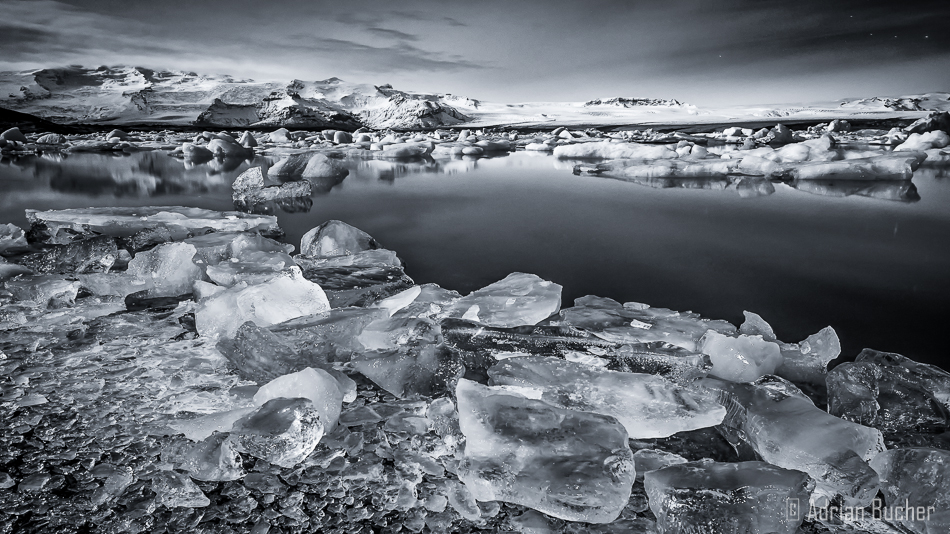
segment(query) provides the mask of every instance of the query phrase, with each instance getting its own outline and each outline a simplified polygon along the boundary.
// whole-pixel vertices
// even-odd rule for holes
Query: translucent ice
[[[186,243],[167,243],[158,246],[146,252],[140,252],[129,262],[127,274],[145,285],[140,289],[148,290],[150,296],[173,296],[191,293],[194,282],[202,278],[201,269],[192,261],[197,251],[194,246]]]
[[[455,302],[446,314],[451,317],[459,317],[489,326],[510,327],[536,324],[559,311],[562,286],[544,280],[533,274],[513,273],[502,280],[475,291]]]
[[[698,342],[709,329],[724,334],[736,333],[736,327],[725,321],[703,319],[697,314],[690,312],[678,312],[662,308],[652,308],[646,304],[632,303],[621,304],[613,299],[591,296],[585,296],[575,300],[574,307],[561,310],[561,316],[564,323],[587,329],[603,339],[619,343],[639,343],[661,341],[681,347],[689,351],[697,351]]]
[[[106,236],[98,236],[62,245],[53,245],[42,252],[30,254],[18,261],[38,273],[79,273],[108,272],[114,264],[118,256],[118,250],[114,239]]]
[[[711,330],[706,333],[702,339],[701,351],[710,356],[712,367],[710,375],[736,382],[750,382],[764,375],[773,373],[783,362],[782,353],[777,343],[764,340],[762,336],[753,336],[742,334],[736,337],[728,336]]]
[[[883,513],[888,522],[896,523],[916,533],[923,534],[941,534],[950,531],[950,451],[928,448],[904,448],[884,451],[872,460],[871,465],[879,475],[881,480],[881,490],[885,497],[886,507],[880,507],[879,513]]]
[[[188,477],[174,471],[162,470],[153,475],[151,489],[155,492],[158,502],[169,508],[183,507],[192,508],[199,508],[208,506],[211,502],[196,484]]]
[[[245,321],[252,321],[259,326],[267,326],[298,317],[320,313],[329,310],[329,303],[321,287],[305,279],[296,266],[261,284],[250,286],[240,284],[207,299],[200,304],[196,312],[196,326],[200,336],[215,337],[222,335],[232,336]]]
[[[527,356],[505,359],[488,370],[491,385],[512,386],[539,390],[541,400],[558,407],[613,416],[625,427],[630,438],[638,439],[666,437],[679,432],[718,425],[723,419],[726,410],[717,402],[717,396],[701,390],[692,391],[656,375],[610,371],[552,357]]]
[[[479,502],[499,500],[522,505],[562,519],[595,523],[608,523],[616,519],[627,502],[635,477],[634,464],[625,428],[612,417],[558,408],[504,389],[484,386],[462,379],[456,389],[461,430],[466,438],[465,455],[458,467],[458,475]]]
[[[311,400],[315,409],[319,412],[320,418],[324,423],[326,430],[332,430],[338,422],[342,406],[343,396],[338,386],[338,381],[325,370],[308,367],[298,372],[278,377],[262,386],[254,396],[253,400],[255,404],[262,405],[269,400],[277,398],[306,398]]]
[[[701,381],[712,389],[720,391],[720,399],[729,412],[722,426],[737,433],[766,461],[780,467],[800,470],[812,476],[817,482],[815,494],[816,504],[823,505],[836,495],[841,495],[847,505],[869,506],[877,491],[879,479],[866,463],[885,448],[881,431],[837,418],[819,409],[792,386],[777,379],[761,379],[758,384],[739,384],[708,378]]]
[[[43,307],[56,308],[73,305],[77,296],[80,286],[79,282],[66,279],[62,276],[54,275],[20,275],[4,282],[4,288],[12,293],[14,300],[30,302]]]
[[[69,209],[44,211],[26,210],[26,215],[31,224],[42,226],[48,242],[58,242],[65,237],[69,241],[68,235],[96,233],[124,237],[144,229],[162,227],[183,235],[209,229],[216,231],[240,231],[255,230],[266,233],[276,234],[280,233],[276,217],[235,212],[221,212],[198,208],[167,206],[163,207],[128,207]]]
[[[827,373],[828,405],[829,413],[854,422],[874,427],[886,432],[895,432],[903,430],[945,430],[950,422],[950,373],[935,366],[916,362],[899,354],[880,352],[865,348],[854,361],[841,364]]]
[[[445,392],[462,373],[463,367],[457,356],[449,349],[441,345],[431,344],[410,344],[396,349],[369,351],[354,357],[351,362],[352,368],[395,396],[402,398],[424,395],[428,396]]]
[[[651,509],[657,519],[657,531],[661,534],[720,534],[727,533],[760,534],[795,534],[804,519],[812,485],[808,475],[799,471],[785,469],[763,462],[720,463],[709,461],[701,461],[674,465],[646,473],[644,482]],[[790,502],[805,503],[801,514],[790,514]]]
[[[283,467],[293,467],[305,459],[314,449],[324,435],[325,425],[311,400],[303,398],[276,398],[268,401],[257,411],[246,416],[235,422],[228,440],[240,451],[273,464]]]
[[[914,155],[900,157],[888,155],[861,159],[853,159],[837,161],[803,163],[795,166],[790,171],[790,176],[797,180],[819,180],[826,179],[849,180],[909,180],[913,177],[913,173],[919,165],[921,159]]]
[[[11,224],[0,224],[0,255],[8,251],[13,252],[28,249],[28,244],[26,240],[24,231],[15,225]]]
[[[780,343],[783,358],[783,362],[776,371],[777,375],[797,383],[825,384],[829,363],[840,355],[841,349],[840,341],[834,329],[828,326],[797,344]]]
[[[197,443],[184,445],[180,450],[176,451],[180,456],[172,459],[178,467],[188,471],[193,479],[203,481],[222,481],[237,480],[244,477],[245,473],[241,463],[241,458],[234,449],[232,443],[227,440],[229,434],[217,432]]]
[[[300,254],[313,258],[323,258],[344,255],[352,255],[359,252],[381,248],[378,242],[368,234],[356,228],[338,220],[330,220],[308,231],[301,239]]]

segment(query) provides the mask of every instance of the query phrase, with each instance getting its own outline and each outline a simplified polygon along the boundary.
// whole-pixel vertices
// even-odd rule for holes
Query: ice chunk
[[[944,430],[950,423],[950,373],[935,366],[916,362],[899,354],[880,352],[865,348],[854,361],[841,364],[827,373],[828,405],[829,413],[857,423],[874,427],[887,432],[895,432],[903,430]]]
[[[790,344],[780,343],[783,358],[783,362],[776,371],[777,375],[797,383],[824,384],[826,379],[828,364],[840,355],[841,349],[839,338],[833,328],[828,326],[797,344]]]
[[[114,238],[106,236],[98,236],[62,245],[53,245],[42,252],[29,254],[18,261],[38,273],[57,273],[61,274],[72,273],[83,273],[108,272],[114,265],[118,256],[118,250]]]
[[[397,294],[377,302],[373,304],[373,307],[385,309],[391,318],[397,312],[411,304],[422,292],[422,286],[414,286]]]
[[[275,216],[256,215],[239,212],[222,212],[196,208],[167,206],[163,207],[120,207],[53,210],[48,211],[26,210],[27,218],[42,234],[47,242],[57,242],[71,241],[70,234],[81,235],[95,233],[112,236],[125,237],[147,228],[164,228],[183,237],[190,233],[199,233],[203,230],[226,231],[236,232],[254,230],[264,233],[277,235],[281,233]]]
[[[881,488],[886,500],[886,508],[879,507],[888,522],[899,524],[913,532],[921,534],[939,534],[950,532],[950,451],[928,448],[902,448],[884,451],[872,460],[871,465],[879,475],[881,480]]]
[[[61,276],[55,275],[20,275],[4,282],[4,288],[12,293],[14,300],[30,302],[43,307],[58,308],[66,306],[72,306],[75,302],[81,284],[77,281],[68,280]]]
[[[223,335],[231,337],[244,322],[252,321],[259,326],[267,326],[298,317],[320,313],[329,310],[330,306],[326,296],[320,286],[305,279],[298,267],[293,267],[270,280],[258,285],[250,286],[239,284],[200,303],[196,313],[196,327],[200,335],[214,338]]]
[[[905,141],[894,149],[895,152],[901,151],[920,152],[935,148],[939,149],[947,147],[950,143],[950,136],[945,132],[941,130],[936,130],[923,133],[911,133]]]
[[[662,308],[652,308],[645,304],[633,303],[621,304],[611,299],[593,296],[585,296],[575,300],[574,307],[562,310],[560,314],[564,323],[587,329],[602,339],[618,343],[645,343],[659,341],[672,344],[690,351],[697,351],[698,342],[709,329],[724,334],[736,333],[736,327],[725,321],[703,319],[697,314],[690,312],[677,312]]]
[[[458,292],[442,288],[435,284],[424,284],[420,286],[414,286],[420,289],[419,295],[409,304],[406,307],[395,312],[394,316],[411,317],[421,317],[434,318],[441,317],[446,310],[456,301],[462,297]]]
[[[324,435],[325,424],[317,410],[309,399],[301,398],[276,398],[268,401],[257,411],[242,418],[234,423],[228,440],[240,451],[273,464],[287,468],[293,467],[309,456]]]
[[[679,347],[660,342],[630,344],[624,345],[605,356],[608,360],[608,367],[613,370],[637,373],[651,374],[665,377],[679,384],[687,384],[700,378],[706,377],[712,366],[708,355],[693,353]]]
[[[269,400],[277,398],[306,398],[311,400],[325,426],[326,430],[331,430],[337,425],[342,407],[343,395],[338,386],[338,381],[325,370],[308,367],[298,372],[278,377],[261,387],[254,396],[253,402],[258,405],[262,405]]]
[[[679,432],[718,425],[723,419],[726,410],[717,402],[717,396],[701,390],[690,390],[659,376],[605,370],[552,357],[526,356],[503,360],[488,370],[491,385],[515,386],[541,390],[540,399],[550,404],[564,408],[613,416],[625,427],[630,438],[638,439],[666,437]]]
[[[368,324],[387,317],[384,309],[351,307],[334,309],[321,313],[293,319],[272,326],[267,329],[285,341],[299,355],[297,361],[348,362],[354,353],[360,352],[365,348],[358,342],[358,336]],[[265,350],[266,345],[262,345],[260,349]]]
[[[736,382],[750,382],[766,374],[773,374],[783,361],[781,350],[777,343],[764,340],[762,336],[753,336],[741,334],[736,337],[728,336],[711,330],[702,338],[701,352],[710,356],[712,367],[710,375]]]
[[[424,395],[429,396],[444,392],[463,373],[463,367],[457,356],[449,349],[441,345],[431,344],[410,345],[390,350],[368,351],[353,358],[351,362],[353,369],[371,380],[382,388],[396,396],[402,398]]]
[[[343,255],[350,255],[365,251],[381,248],[380,244],[370,235],[341,221],[335,220],[330,220],[310,230],[301,238],[300,251],[301,255],[313,258],[324,258]]]
[[[770,384],[767,379],[760,380],[758,384],[740,384],[708,378],[701,382],[712,389],[720,391],[720,399],[728,411],[722,427],[740,436],[766,461],[776,466],[806,472],[816,480],[815,503],[821,507],[836,495],[841,495],[846,505],[868,506],[878,490],[878,478],[867,462],[884,449],[883,437],[880,431],[835,417],[819,409],[790,384],[780,382]]]
[[[208,506],[211,502],[196,484],[188,477],[174,471],[160,471],[153,475],[151,489],[155,492],[157,501],[168,508],[186,507],[191,508],[199,508]]]
[[[557,146],[553,152],[554,156],[561,159],[577,158],[624,159],[652,160],[659,159],[674,159],[679,156],[675,151],[661,145],[646,145],[631,143],[594,142]]]
[[[149,296],[174,296],[191,293],[193,289],[194,282],[202,278],[201,269],[192,261],[197,251],[193,245],[185,243],[167,243],[158,246],[146,252],[139,252],[129,263],[127,273],[138,281],[145,283],[143,289],[148,291]]]
[[[562,286],[544,280],[533,274],[513,273],[502,280],[473,292],[454,303],[446,315],[474,321],[488,326],[509,327],[536,324],[559,311]]]
[[[745,319],[739,328],[739,333],[744,335],[753,336],[760,336],[766,341],[775,341],[776,337],[772,328],[762,317],[757,314],[747,311],[743,311]]]
[[[498,388],[486,387],[462,378],[456,388],[460,427],[466,438],[464,457],[458,467],[458,475],[479,502],[499,500],[522,505],[562,519],[595,523],[608,523],[616,519],[626,504],[635,478],[634,462],[624,427],[612,417],[563,409]]]
[[[641,481],[646,473],[672,465],[687,463],[687,460],[680,455],[659,450],[651,449],[642,449],[634,453],[633,457],[635,464],[637,479]]]
[[[28,249],[28,244],[23,230],[15,225],[11,224],[0,224],[0,255],[9,252],[15,252]]]
[[[227,440],[228,433],[217,432],[197,443],[185,446],[183,450],[177,451],[181,456],[173,459],[178,467],[188,471],[194,480],[207,481],[226,481],[242,479],[245,475],[240,457],[234,449],[232,443]]]
[[[750,534],[795,534],[804,519],[813,483],[805,473],[778,467],[757,461],[730,463],[701,461],[674,465],[646,473],[644,482],[651,509],[656,517],[658,532],[664,534],[720,534],[728,532]],[[804,503],[805,508],[799,509],[792,507],[789,503]]]

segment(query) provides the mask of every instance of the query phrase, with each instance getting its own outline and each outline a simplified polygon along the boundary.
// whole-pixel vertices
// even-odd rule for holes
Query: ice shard
[[[729,336],[710,330],[703,337],[701,341],[701,351],[710,357],[712,367],[709,372],[710,375],[736,382],[750,382],[764,375],[771,374],[782,364],[783,359],[779,344],[764,340],[762,336],[753,336],[742,334],[735,337]]]
[[[536,324],[554,314],[560,309],[561,293],[562,286],[544,280],[533,274],[513,273],[502,280],[475,291],[455,302],[447,312],[448,316],[471,320],[487,326],[504,327],[511,327]]]
[[[728,412],[722,427],[733,441],[741,440],[748,443],[762,459],[776,466],[806,472],[816,480],[815,503],[821,507],[838,494],[847,506],[868,506],[878,490],[878,477],[867,463],[885,448],[881,431],[835,417],[815,407],[814,403],[792,385],[777,378],[766,377],[753,384],[740,384],[709,378],[702,381],[705,386],[720,392],[720,399]]]
[[[628,500],[635,477],[634,464],[625,428],[613,417],[559,408],[505,389],[484,386],[462,379],[456,389],[461,430],[466,438],[465,452],[458,469],[458,475],[478,501],[504,501],[522,505],[562,519],[595,523],[609,523],[617,518]]]
[[[701,461],[674,465],[645,473],[644,482],[651,509],[657,519],[657,533],[662,534],[715,534],[732,533],[755,534],[795,534],[804,520],[813,483],[807,474],[757,461],[726,463]]]
[[[871,465],[879,475],[886,506],[875,504],[873,512],[890,523],[898,524],[912,532],[920,534],[934,534],[950,532],[950,451],[930,448],[903,448],[884,451],[872,460]]]
[[[723,334],[732,334],[736,332],[735,326],[725,321],[703,319],[697,314],[690,312],[678,312],[662,308],[653,308],[647,305],[633,302],[622,304],[612,299],[593,296],[585,296],[575,300],[574,306],[561,311],[562,323],[584,328],[606,340],[622,344],[660,341],[681,347],[689,351],[696,351],[700,340],[709,329]]]
[[[339,388],[337,380],[325,370],[308,367],[300,371],[281,376],[263,385],[253,397],[253,402],[258,405],[262,405],[271,399],[280,398],[306,398],[312,401],[314,407],[318,412],[326,430],[330,431],[336,426],[342,409],[343,395]]]
[[[108,272],[114,265],[118,256],[118,250],[114,239],[107,236],[97,236],[62,245],[52,245],[46,250],[28,255],[20,259],[19,263],[30,268],[37,273],[50,274]]]
[[[717,395],[700,389],[690,390],[660,376],[612,371],[551,357],[526,356],[505,359],[488,370],[491,386],[514,386],[539,391],[541,400],[558,407],[613,416],[624,426],[631,439],[667,437],[678,432],[719,425],[727,411],[717,402]]]
[[[950,426],[950,373],[935,366],[916,362],[902,355],[865,349],[854,361],[841,364],[827,374],[828,413],[861,424],[874,427],[889,433],[911,430],[929,432],[943,432]]]
[[[330,220],[310,230],[301,238],[300,253],[311,258],[325,258],[335,256],[352,255],[360,252],[382,248],[378,242],[371,236],[365,232],[338,220]]]

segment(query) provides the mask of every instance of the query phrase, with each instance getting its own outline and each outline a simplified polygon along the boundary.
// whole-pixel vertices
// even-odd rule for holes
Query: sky
[[[289,1],[275,0],[0,0],[0,70],[23,70],[71,65],[124,65],[228,75],[262,81],[317,80],[335,77],[354,82],[392,85],[402,90],[458,94],[490,102],[581,101],[612,96],[670,98],[701,106],[832,101],[844,98],[950,91],[950,1],[771,0],[611,1],[383,0]]]

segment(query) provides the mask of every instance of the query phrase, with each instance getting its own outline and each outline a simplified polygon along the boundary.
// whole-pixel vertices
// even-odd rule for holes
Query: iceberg
[[[679,155],[674,151],[664,146],[648,145],[633,143],[591,142],[558,146],[554,148],[553,153],[556,158],[563,159],[630,159],[645,160],[676,159]]]
[[[608,523],[614,521],[627,503],[635,477],[633,457],[624,427],[613,417],[559,408],[499,387],[488,387],[461,378],[456,389],[460,428],[466,439],[464,455],[458,467],[458,476],[478,502],[501,501],[519,504],[562,519],[592,523]]]

